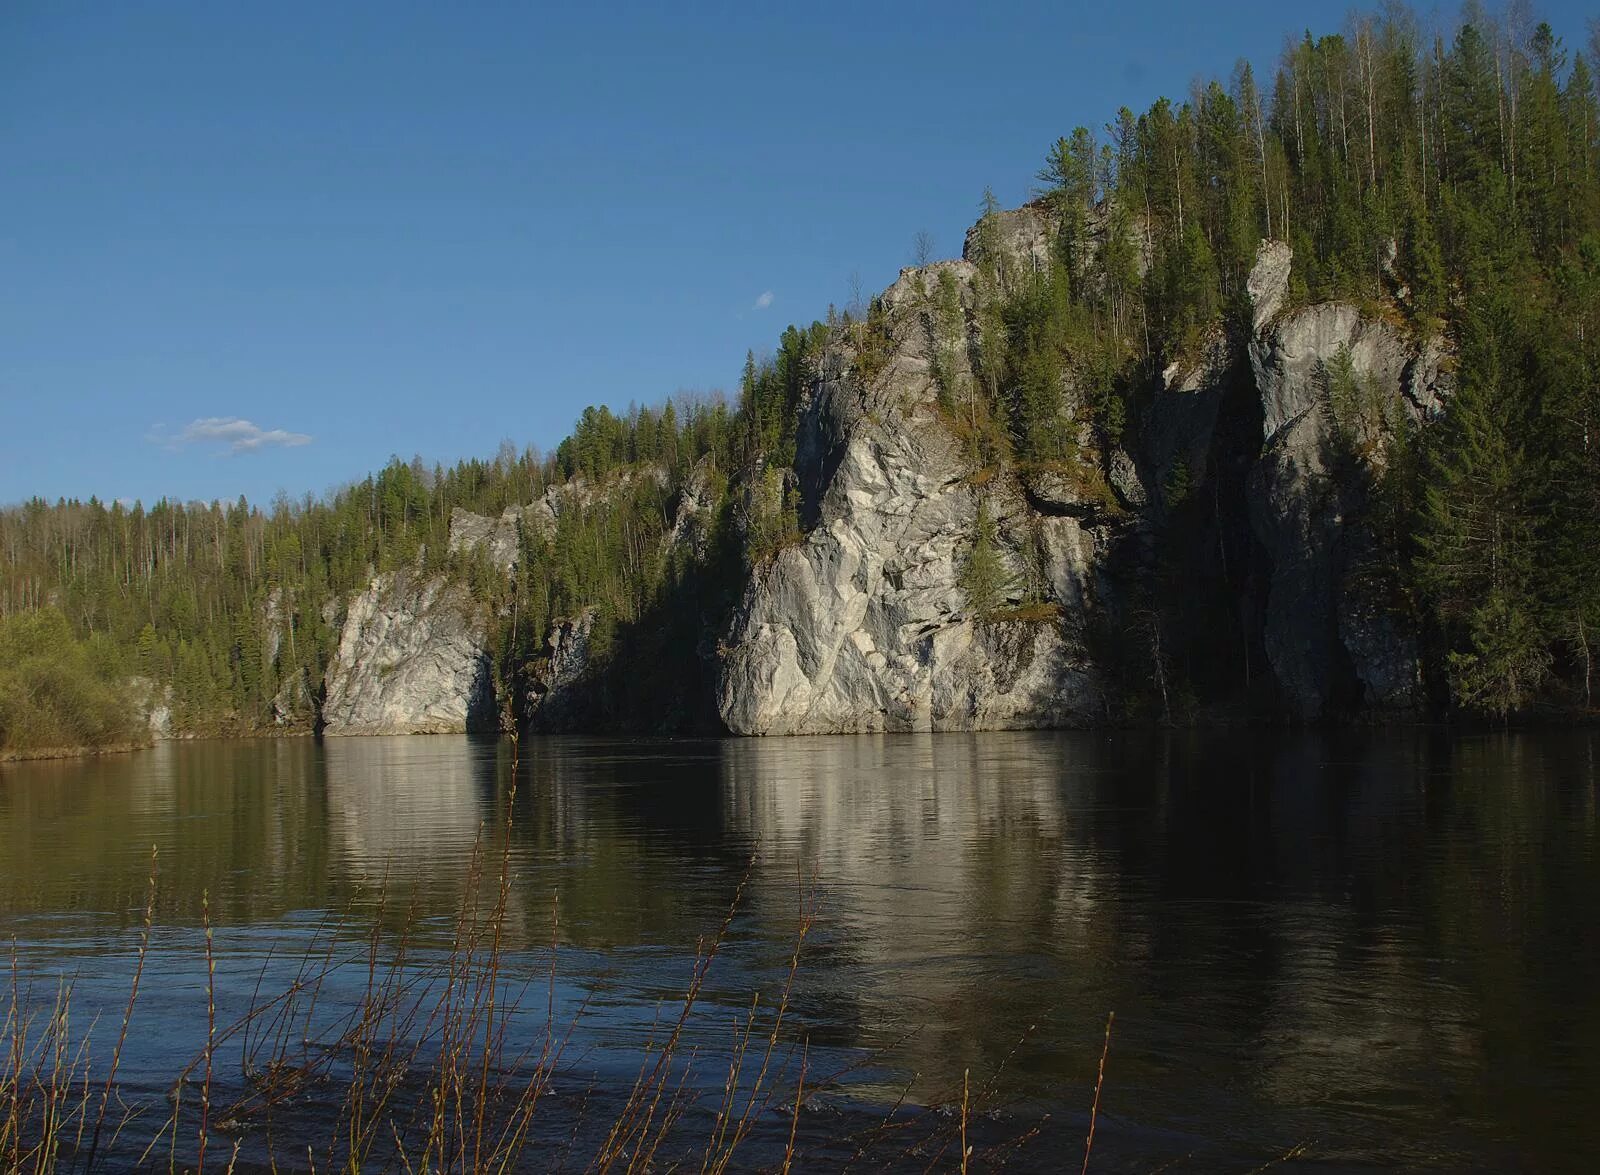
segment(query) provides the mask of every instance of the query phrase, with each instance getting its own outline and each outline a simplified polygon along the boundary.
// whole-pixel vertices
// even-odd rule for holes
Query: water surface
[[[810,1040],[816,1068],[846,1069],[832,1112],[873,1114],[909,1089],[909,1105],[938,1108],[981,1077],[994,1131],[1041,1129],[1011,1168],[1077,1166],[1109,1011],[1114,1013],[1095,1169],[1248,1170],[1303,1144],[1307,1169],[1583,1170],[1600,1155],[1600,737],[1589,732],[1455,737],[1425,733],[1287,737],[1237,733],[1175,736],[1040,733],[655,742],[552,739],[524,742],[514,780],[510,743],[446,737],[169,743],[129,757],[0,766],[0,926],[29,978],[77,975],[77,1000],[121,1014],[154,846],[160,865],[155,953],[125,1072],[156,1090],[204,1041],[203,893],[216,927],[221,1002],[245,1002],[262,961],[338,919],[357,937],[376,919],[442,938],[473,889],[474,844],[510,844],[510,971],[531,977],[547,971],[554,937],[562,1011],[583,1009],[575,1061],[599,1083],[631,1076],[663,1005],[684,989],[698,939],[715,932],[748,870],[748,884],[714,972],[707,1006],[731,1012],[782,985],[803,899],[814,898],[819,919],[804,949],[792,1030]]]

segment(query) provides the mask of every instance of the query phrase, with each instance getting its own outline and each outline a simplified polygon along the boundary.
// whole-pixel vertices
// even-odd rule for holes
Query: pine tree
[[[972,543],[962,566],[959,583],[976,618],[986,619],[1000,607],[1011,587],[1011,578],[1000,550],[996,525],[985,502],[980,497],[974,518]]]
[[[1453,637],[1448,665],[1456,700],[1500,716],[1521,709],[1548,667],[1543,607],[1537,588],[1543,473],[1522,442],[1524,409],[1510,359],[1501,310],[1491,307],[1478,317],[1473,368],[1451,402],[1437,439],[1423,502],[1419,568],[1421,582]]]

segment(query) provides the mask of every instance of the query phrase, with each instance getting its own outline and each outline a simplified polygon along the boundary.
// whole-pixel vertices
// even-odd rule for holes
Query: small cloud
[[[175,435],[168,434],[164,425],[156,425],[147,436],[148,440],[174,450],[197,444],[222,445],[231,454],[252,452],[269,447],[294,447],[311,443],[313,436],[280,429],[265,429],[248,420],[230,417],[213,417],[195,419]]]
[[[768,308],[773,304],[774,298],[774,293],[770,289],[761,293],[755,300],[753,306],[755,310],[764,310]]]

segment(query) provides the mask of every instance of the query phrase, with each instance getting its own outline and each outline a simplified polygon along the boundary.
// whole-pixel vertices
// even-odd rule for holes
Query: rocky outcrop
[[[520,557],[522,532],[529,531],[534,537],[547,539],[553,536],[561,518],[566,512],[588,509],[618,495],[643,478],[663,487],[668,482],[667,470],[656,464],[639,469],[625,469],[597,482],[579,476],[549,487],[531,504],[507,506],[498,517],[478,514],[459,507],[452,508],[449,522],[448,549],[452,555],[469,555],[480,551],[493,566],[508,574],[515,570]]]
[[[1248,282],[1253,320],[1211,333],[1126,402],[1138,412],[1116,439],[1090,430],[1070,373],[1063,377],[1063,429],[1076,429],[1078,462],[1019,470],[1003,459],[981,468],[956,418],[977,377],[969,358],[980,338],[980,300],[1001,295],[1053,263],[1052,216],[1036,205],[999,213],[969,234],[964,258],[903,271],[865,321],[835,332],[799,405],[794,466],[720,470],[706,457],[659,502],[677,592],[654,617],[606,633],[606,657],[595,656],[597,611],[586,607],[552,625],[540,655],[522,670],[516,713],[528,732],[680,727],[716,716],[734,734],[787,734],[1081,726],[1138,709],[1118,707],[1159,678],[1166,713],[1164,664],[1183,663],[1186,687],[1259,714],[1269,705],[1302,719],[1411,710],[1423,703],[1417,638],[1370,520],[1372,489],[1387,460],[1381,437],[1399,420],[1426,424],[1450,394],[1449,357],[1442,344],[1346,302],[1293,306],[1289,246],[1264,242]],[[383,575],[348,603],[321,713],[329,734],[489,729],[497,716],[481,613],[446,579]],[[552,539],[570,511],[590,509],[650,478],[665,488],[667,469],[642,465],[591,482],[577,477],[495,517],[453,510],[448,548],[514,572],[526,539]],[[730,619],[721,601],[726,568],[710,539],[733,534],[761,553]],[[272,703],[286,724],[311,693],[301,679]],[[998,571],[982,591],[968,573],[980,541]],[[673,705],[652,674],[667,674],[695,704]],[[268,630],[281,634],[291,609],[272,599]],[[1193,637],[1197,618],[1221,617],[1217,632]],[[1092,217],[1087,249],[1107,228]]]
[[[991,225],[980,221],[968,230],[964,240],[963,259],[976,263],[986,248],[995,248],[997,255],[994,260],[1012,273],[1042,272],[1049,266],[1053,236],[1051,215],[1042,203],[1034,202],[1015,209],[995,211]]]
[[[439,577],[424,578],[411,571],[380,575],[347,605],[337,653],[328,669],[322,715],[324,733],[331,735],[445,733],[496,729],[497,717],[483,618],[464,588]]]
[[[861,381],[845,343],[831,349],[801,423],[801,485],[811,485],[813,529],[755,570],[724,645],[717,692],[719,713],[731,732],[749,734],[1013,728],[1083,724],[1100,713],[1099,687],[1081,637],[1086,613],[1092,607],[1095,549],[1089,505],[1064,484],[1049,487],[1058,508],[1047,516],[1030,508],[1024,488],[1009,470],[973,470],[941,414],[933,370],[934,348],[946,348],[944,379],[972,379],[961,347],[942,341],[926,295],[947,273],[956,280],[967,312],[973,307],[975,267],[965,259],[908,271],[882,296],[890,358],[869,384]],[[962,588],[963,568],[973,545],[980,497],[996,523],[1000,559],[1010,578],[1001,610],[980,616]],[[1029,265],[1040,247],[1028,221],[1004,237]]]
[[[1373,480],[1382,471],[1386,450],[1364,435],[1400,418],[1423,424],[1436,414],[1450,390],[1443,346],[1438,340],[1418,342],[1385,319],[1364,315],[1349,303],[1329,302],[1285,311],[1291,262],[1288,245],[1264,243],[1248,285],[1255,312],[1249,354],[1263,413],[1263,451],[1250,479],[1249,505],[1252,524],[1272,563],[1264,620],[1264,645],[1287,708],[1307,720],[1355,711],[1404,711],[1423,702],[1416,636],[1405,613],[1389,601],[1381,574],[1373,574],[1375,540],[1363,521]],[[1336,379],[1358,403],[1340,405]]]
[[[315,700],[312,693],[310,680],[305,668],[296,668],[283,681],[271,701],[271,717],[274,726],[280,729],[296,729],[307,730],[312,727],[315,713]]]
[[[592,723],[593,703],[590,696],[591,640],[597,613],[587,608],[576,616],[558,621],[552,625],[541,657],[528,670],[528,685],[523,706],[523,727],[531,733],[557,733],[583,730]]]
[[[1085,635],[1098,620],[1115,629],[1141,578],[1182,549],[1207,551],[1241,589],[1239,658],[1264,649],[1283,709],[1300,718],[1409,710],[1423,703],[1417,640],[1368,522],[1370,491],[1386,460],[1380,437],[1400,419],[1426,424],[1449,394],[1448,357],[1439,341],[1419,341],[1398,325],[1344,302],[1290,306],[1291,251],[1279,242],[1264,243],[1248,284],[1255,314],[1246,338],[1214,331],[1191,358],[1166,369],[1130,442],[1087,471],[972,469],[939,407],[936,379],[971,379],[962,347],[943,343],[929,292],[956,280],[969,334],[980,285],[973,261],[984,248],[1000,248],[1000,278],[1049,265],[1051,242],[1042,210],[1032,206],[997,216],[982,237],[973,230],[966,259],[908,271],[881,297],[888,361],[864,384],[849,346],[834,347],[802,416],[797,467],[810,532],[756,570],[722,648],[717,707],[726,725],[737,733],[803,733],[1071,725],[1100,717],[1104,666],[1095,664]],[[980,497],[994,518],[1010,585],[1003,607],[979,617],[961,587]],[[1205,497],[1212,538],[1175,547],[1170,511],[1207,478],[1217,478]],[[1356,393],[1366,423],[1341,420],[1329,380],[1336,368]],[[1120,532],[1132,543],[1115,569],[1107,556]]]
[[[170,685],[161,685],[151,678],[137,675],[126,679],[124,685],[129,699],[140,722],[147,729],[150,739],[163,740],[174,737],[172,708],[173,704],[173,692]]]
[[[490,564],[509,574],[515,570],[520,555],[520,523],[525,510],[510,506],[497,518],[476,514],[456,506],[451,512],[449,521],[448,548],[452,555],[470,554],[481,550]]]

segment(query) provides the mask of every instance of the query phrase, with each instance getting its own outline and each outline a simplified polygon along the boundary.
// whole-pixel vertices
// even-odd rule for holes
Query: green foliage
[[[933,376],[940,404],[948,414],[954,414],[971,393],[969,374],[966,369],[967,329],[959,287],[953,272],[943,268],[939,273],[930,314],[930,349]]]
[[[1345,298],[1423,337],[1446,334],[1460,391],[1424,447],[1407,413],[1341,354],[1321,373],[1334,448],[1351,486],[1346,523],[1373,536],[1357,573],[1383,586],[1397,608],[1427,607],[1444,642],[1438,664],[1458,704],[1498,715],[1526,707],[1552,673],[1565,672],[1592,704],[1593,634],[1600,620],[1600,316],[1600,106],[1589,61],[1567,54],[1548,24],[1518,34],[1490,25],[1475,8],[1449,38],[1425,44],[1412,14],[1393,6],[1379,16],[1353,15],[1342,32],[1291,43],[1267,89],[1242,64],[1230,84],[1199,82],[1183,104],[1160,98],[1143,115],[1118,111],[1102,166],[1083,127],[1052,144],[1038,178],[1057,229],[1057,264],[1029,290],[1007,290],[1003,358],[986,362],[995,386],[1010,389],[1011,430],[1023,459],[1046,462],[1063,448],[1061,388],[1078,391],[1069,413],[1106,445],[1119,444],[1129,405],[1167,363],[1191,361],[1216,330],[1247,330],[1249,305],[1243,289],[1259,240],[1272,235],[1293,245],[1292,301]],[[1163,489],[1168,508],[1189,515],[1190,471],[1181,466]]]
[[[799,541],[802,536],[798,507],[798,492],[792,477],[781,466],[766,464],[751,481],[748,496],[749,505],[747,545],[751,564],[763,561],[784,547]]]
[[[1321,372],[1325,408],[1332,423],[1335,444],[1343,455],[1352,460],[1369,461],[1384,450],[1402,413],[1389,399],[1371,374],[1357,372],[1349,347],[1343,344]]]
[[[550,620],[589,605],[599,607],[609,624],[632,622],[654,605],[671,573],[661,548],[673,501],[697,462],[735,466],[771,436],[745,423],[765,402],[732,411],[720,400],[679,400],[655,409],[633,409],[620,417],[603,408],[584,411],[572,436],[547,460],[504,444],[494,461],[467,460],[448,470],[400,460],[323,500],[275,501],[267,511],[247,504],[160,502],[148,509],[89,501],[34,502],[0,512],[0,614],[26,620],[51,602],[92,659],[114,649],[127,668],[171,689],[174,724],[181,731],[226,733],[286,723],[309,728],[315,716],[303,695],[317,690],[337,644],[336,613],[342,602],[380,573],[410,568],[453,576],[506,625],[493,634],[504,681],[542,639]],[[493,516],[568,481],[610,487],[586,507],[563,511],[555,536],[546,542],[524,533],[524,558],[515,583],[485,558],[448,555],[449,519],[456,507]],[[759,383],[794,404],[806,380],[813,330],[786,334],[778,362],[763,370]],[[718,494],[726,495],[727,477],[710,474]]]
[[[985,503],[980,499],[974,520],[972,542],[960,569],[959,584],[973,613],[980,619],[990,619],[1005,601],[1013,582],[1001,552],[997,527]]]
[[[116,645],[99,634],[87,640],[76,639],[65,616],[54,608],[0,618],[0,752],[26,752],[39,750],[110,746],[132,742],[142,737],[124,676],[124,667]]]
[[[1450,674],[1456,697],[1463,703],[1501,718],[1526,708],[1545,678],[1552,660],[1544,630],[1526,608],[1525,600],[1497,590],[1469,613],[1465,646],[1448,654]]]
[[[1530,428],[1535,403],[1531,384],[1537,377],[1522,333],[1529,325],[1509,289],[1483,291],[1463,330],[1463,380],[1434,439],[1420,522],[1418,575],[1449,636],[1452,686],[1459,701],[1502,715],[1522,707],[1549,663],[1544,626],[1547,592],[1549,466],[1527,442],[1538,435]]]

